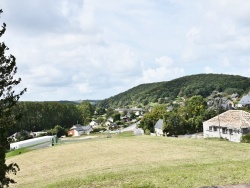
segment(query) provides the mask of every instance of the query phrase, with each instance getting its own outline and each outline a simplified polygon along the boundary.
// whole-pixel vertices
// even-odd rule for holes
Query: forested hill
[[[124,92],[104,100],[100,101],[98,104],[99,107],[114,107],[114,108],[127,106],[130,105],[136,106],[141,105],[145,105],[151,102],[158,102],[162,100],[167,101],[175,99],[177,96],[184,97],[190,97],[194,95],[200,95],[206,97],[210,95],[214,90],[218,91],[222,91],[228,93],[228,94],[237,93],[241,95],[246,92],[250,90],[250,78],[239,76],[234,75],[216,74],[198,74],[196,75],[186,76],[169,81],[163,82],[144,84],[135,87]]]

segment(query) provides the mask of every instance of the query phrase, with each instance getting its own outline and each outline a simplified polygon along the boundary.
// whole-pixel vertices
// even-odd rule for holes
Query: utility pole
[[[221,139],[221,133],[220,128],[221,130],[220,123],[220,119],[218,114],[218,118],[219,128],[219,136]]]

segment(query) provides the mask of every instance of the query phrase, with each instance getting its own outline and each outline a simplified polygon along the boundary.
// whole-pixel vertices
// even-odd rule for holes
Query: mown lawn
[[[197,187],[209,185],[221,185],[245,183],[250,183],[250,144],[234,143],[225,141],[184,138],[170,138],[146,136],[130,136],[127,134],[124,136],[117,136],[110,138],[93,139],[85,142],[69,143],[57,146],[33,151],[16,156],[8,159],[7,162],[17,162],[22,170],[13,178],[19,183],[11,187],[122,187],[126,188],[133,187]]]

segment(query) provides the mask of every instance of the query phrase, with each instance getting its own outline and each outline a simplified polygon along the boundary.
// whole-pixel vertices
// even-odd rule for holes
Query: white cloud
[[[79,92],[80,90],[80,93],[85,93],[83,94],[89,93],[93,92],[92,91],[88,83],[81,83],[83,84],[78,84],[76,85],[78,89]]]
[[[157,59],[155,60],[157,64],[158,64],[163,67],[171,67],[173,64],[173,62],[172,58],[165,56],[163,56],[159,58],[155,58]]]
[[[164,56],[154,59],[159,66],[155,68],[150,68],[143,70],[142,77],[137,80],[136,83],[148,83],[155,82],[166,81],[179,77],[183,76],[185,73],[184,69],[174,66],[174,62],[173,61],[170,57]]]
[[[205,73],[214,73],[214,72],[213,68],[212,68],[208,66],[206,66],[205,69]]]
[[[108,0],[104,2],[97,0],[55,0],[46,2],[41,0],[21,0],[17,1],[10,0],[0,2],[4,12],[1,16],[0,21],[7,22],[7,32],[1,39],[10,47],[10,52],[17,57],[18,74],[22,79],[22,86],[28,87],[28,92],[23,96],[22,100],[50,100],[96,98],[100,99],[108,97],[131,88],[142,83],[154,82],[170,80],[187,74],[206,73],[211,72],[249,75],[250,25],[250,2],[243,0],[236,1],[232,0],[190,1],[173,0],[161,1],[140,0],[136,1],[130,0]]]

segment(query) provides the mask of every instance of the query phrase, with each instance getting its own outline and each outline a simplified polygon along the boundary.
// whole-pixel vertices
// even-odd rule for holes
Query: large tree
[[[13,115],[12,110],[18,101],[20,97],[27,89],[24,89],[17,93],[14,91],[14,87],[19,84],[21,80],[20,78],[16,79],[15,80],[14,76],[17,72],[16,59],[12,54],[7,55],[5,54],[8,48],[3,41],[0,44],[0,187],[9,186],[10,183],[14,183],[16,182],[7,175],[10,173],[17,174],[15,173],[20,169],[16,163],[6,164],[6,153],[9,148],[9,144],[7,140],[7,135],[8,131],[14,123],[16,119]],[[6,25],[4,22],[0,31],[0,37],[3,35],[6,29]],[[0,10],[0,15],[4,11]]]
[[[90,103],[90,102],[85,101],[83,102],[79,105],[79,109],[81,113],[81,122],[84,124],[82,125],[86,125],[91,121],[93,114],[93,108],[91,104]]]

